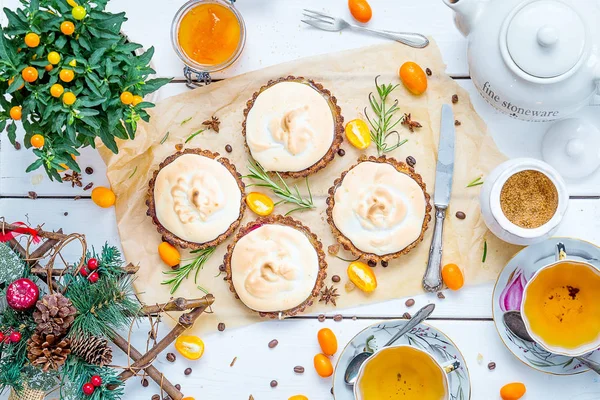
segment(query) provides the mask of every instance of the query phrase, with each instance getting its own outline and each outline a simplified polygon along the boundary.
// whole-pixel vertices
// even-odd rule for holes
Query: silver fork
[[[304,9],[304,16],[308,18],[301,21],[316,28],[328,31],[339,31],[348,28],[361,31],[366,31],[386,38],[391,39],[415,48],[425,48],[429,43],[427,37],[421,34],[405,32],[395,32],[383,30],[375,30],[363,26],[351,24],[341,18],[338,18],[316,11]]]

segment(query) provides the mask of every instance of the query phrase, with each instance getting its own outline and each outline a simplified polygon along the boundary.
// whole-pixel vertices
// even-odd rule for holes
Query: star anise
[[[324,301],[326,305],[330,302],[335,306],[337,306],[336,302],[336,298],[340,296],[337,292],[337,288],[332,287],[334,286],[329,287],[325,286],[321,292],[321,296],[319,300],[319,302],[323,302]]]
[[[78,172],[74,171],[71,175],[67,173],[62,179],[63,181],[67,182],[71,181],[72,187],[79,186],[77,187],[82,187],[81,176]]]
[[[417,121],[413,121],[410,113],[408,114],[405,113],[402,121],[402,125],[406,125],[411,132],[414,132],[415,127],[416,128],[420,128],[423,126]]]
[[[211,129],[217,133],[219,133],[219,128],[220,122],[218,118],[219,117],[212,116],[211,119],[204,121],[202,124],[210,129]]]

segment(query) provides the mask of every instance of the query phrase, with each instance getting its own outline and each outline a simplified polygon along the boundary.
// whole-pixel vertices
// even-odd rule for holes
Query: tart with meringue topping
[[[230,289],[245,306],[261,315],[279,319],[298,314],[313,303],[313,299],[319,295],[325,278],[327,265],[321,242],[308,228],[294,218],[277,215],[273,215],[266,217],[262,217],[241,228],[230,245],[224,258],[226,276]]]
[[[296,178],[305,177],[322,169],[333,159],[343,140],[343,118],[335,97],[320,84],[305,78],[290,76],[270,81],[252,96],[244,112],[245,119],[242,125],[242,131],[245,137],[248,150],[254,159],[267,171],[278,172],[284,177]]]
[[[362,156],[356,164],[343,173],[329,190],[327,214],[329,224],[339,243],[358,257],[376,262],[387,261],[407,253],[422,241],[429,222],[431,208],[430,197],[426,192],[426,187],[420,175],[415,172],[413,168],[392,158]]]
[[[150,181],[147,201],[148,213],[165,241],[182,248],[201,249],[217,245],[230,236],[239,225],[245,210],[245,187],[239,174],[229,160],[209,151],[198,149],[187,149],[168,157],[161,163]]]

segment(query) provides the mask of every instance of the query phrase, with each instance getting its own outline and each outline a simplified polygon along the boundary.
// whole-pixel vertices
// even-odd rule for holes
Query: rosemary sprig
[[[137,171],[138,166],[136,166],[132,173],[131,173],[127,179],[131,179],[135,174]]]
[[[197,131],[189,136],[185,141],[185,143],[187,143],[193,139],[196,136],[205,131],[205,129],[201,129]]]
[[[180,123],[180,126],[182,126],[188,122],[193,118],[191,117],[188,118],[184,120]]]
[[[164,142],[168,139],[170,132],[168,131],[162,139],[161,138],[160,144],[164,144]]]
[[[293,188],[293,192],[277,171],[275,173],[280,183],[275,182],[258,162],[254,164],[250,163],[248,167],[250,174],[243,177],[252,179],[259,182],[246,185],[250,187],[254,186],[259,187],[263,187],[271,189],[281,200],[274,205],[278,205],[284,203],[296,204],[298,206],[285,214],[286,216],[296,211],[311,209],[315,208],[307,177],[306,180],[306,185],[309,195],[308,199],[302,197],[296,184]]]
[[[379,155],[393,151],[408,141],[407,139],[401,140],[400,134],[393,128],[404,120],[404,116],[393,121],[394,114],[399,111],[398,100],[395,100],[391,106],[386,105],[387,98],[395,88],[400,85],[385,84],[379,85],[378,80],[379,76],[376,76],[375,82],[378,98],[371,92],[369,95],[369,102],[372,110],[375,115],[373,119],[369,117],[366,106],[364,112],[366,117],[371,127],[370,133],[372,141],[376,144],[377,150]],[[392,146],[386,142],[390,136],[395,136],[395,142]]]
[[[482,179],[482,177],[478,177],[469,183],[466,187],[468,188],[478,186],[483,184],[484,182]]]
[[[487,256],[488,249],[487,240],[484,240],[484,246],[483,250],[482,263],[485,263]]]
[[[195,254],[197,258],[185,260],[191,262],[182,266],[177,269],[164,272],[164,274],[170,276],[164,281],[160,283],[164,285],[171,285],[170,293],[173,294],[180,286],[184,279],[187,279],[191,273],[195,271],[194,283],[197,283],[197,278],[200,271],[214,252],[217,247],[209,247],[205,249],[195,250],[190,253]]]

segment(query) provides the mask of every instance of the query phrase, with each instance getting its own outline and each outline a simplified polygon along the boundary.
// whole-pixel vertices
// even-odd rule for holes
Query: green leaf
[[[103,130],[99,130],[98,133],[100,138],[105,146],[113,152],[114,154],[118,154],[118,148],[116,144],[116,142],[113,136],[108,132]]]
[[[155,51],[154,47],[150,47],[148,50],[139,56],[138,56],[136,61],[136,65],[144,66],[150,63]]]
[[[29,31],[29,26],[27,22],[18,17],[18,15],[8,8],[3,9],[7,17],[8,21],[8,25],[12,28],[11,31],[14,34],[23,34]]]
[[[5,38],[3,29],[0,25],[0,60],[4,61],[14,69],[16,69],[15,63],[14,59],[15,59],[16,52],[11,46]]]
[[[95,65],[99,63],[102,58],[102,57],[106,51],[107,50],[103,48],[99,48],[93,52],[88,61],[88,65],[94,66]]]
[[[33,171],[37,169],[43,165],[43,161],[42,159],[38,159],[27,167],[26,172],[28,173]]]
[[[59,50],[62,50],[67,42],[67,39],[65,35],[60,35],[54,42],[54,47]]]
[[[14,147],[16,140],[16,124],[14,121],[12,124],[8,125],[7,131],[9,140]]]
[[[155,79],[151,79],[145,82],[146,83],[141,86],[141,95],[143,96],[150,93],[154,92],[159,89],[163,86],[171,82],[173,78],[157,78]]]

